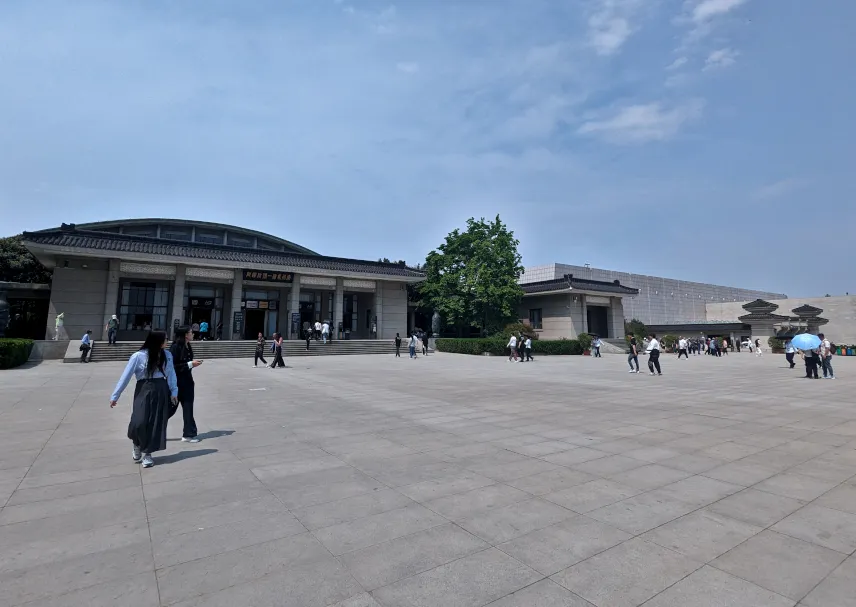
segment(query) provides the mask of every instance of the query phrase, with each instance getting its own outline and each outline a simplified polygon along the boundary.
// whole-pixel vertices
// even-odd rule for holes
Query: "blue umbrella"
[[[796,348],[803,351],[816,349],[821,345],[821,341],[819,337],[809,334],[801,334],[794,336],[791,340],[791,344]]]

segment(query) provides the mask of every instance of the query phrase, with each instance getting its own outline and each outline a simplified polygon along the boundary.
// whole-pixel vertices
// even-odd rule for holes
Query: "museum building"
[[[56,315],[63,313],[63,338],[77,339],[91,328],[95,339],[107,339],[106,324],[115,313],[119,322],[118,341],[141,341],[149,330],[169,330],[182,324],[208,326],[207,339],[255,339],[260,332],[269,337],[276,331],[291,339],[302,338],[305,327],[316,321],[332,321],[334,337],[350,339],[390,339],[407,331],[407,283],[422,281],[425,274],[404,265],[325,256],[275,236],[231,225],[175,219],[131,219],[81,224],[63,224],[57,228],[23,233],[24,245],[53,273],[47,321],[46,339],[56,337]]]

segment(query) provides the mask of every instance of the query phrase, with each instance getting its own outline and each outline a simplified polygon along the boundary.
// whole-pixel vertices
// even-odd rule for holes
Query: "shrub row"
[[[0,369],[8,369],[16,367],[27,362],[34,343],[31,339],[0,339]]]
[[[467,339],[443,338],[436,340],[436,349],[441,352],[474,355],[490,354],[499,356],[508,355],[507,341],[505,339],[489,338]],[[578,340],[541,340],[532,342],[532,355],[579,355],[583,354],[583,348]]]

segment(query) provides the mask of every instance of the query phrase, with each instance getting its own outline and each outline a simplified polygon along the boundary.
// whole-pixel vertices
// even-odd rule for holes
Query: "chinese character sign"
[[[293,274],[285,272],[246,270],[243,270],[243,279],[246,280],[283,283],[293,283]]]

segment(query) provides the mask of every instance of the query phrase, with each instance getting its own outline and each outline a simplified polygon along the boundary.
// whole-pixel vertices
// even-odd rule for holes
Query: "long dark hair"
[[[148,356],[146,375],[147,378],[152,378],[155,372],[160,370],[163,375],[166,375],[165,371],[166,357],[162,347],[167,340],[167,336],[166,332],[160,331],[153,331],[148,334],[141,350],[147,350]]]

